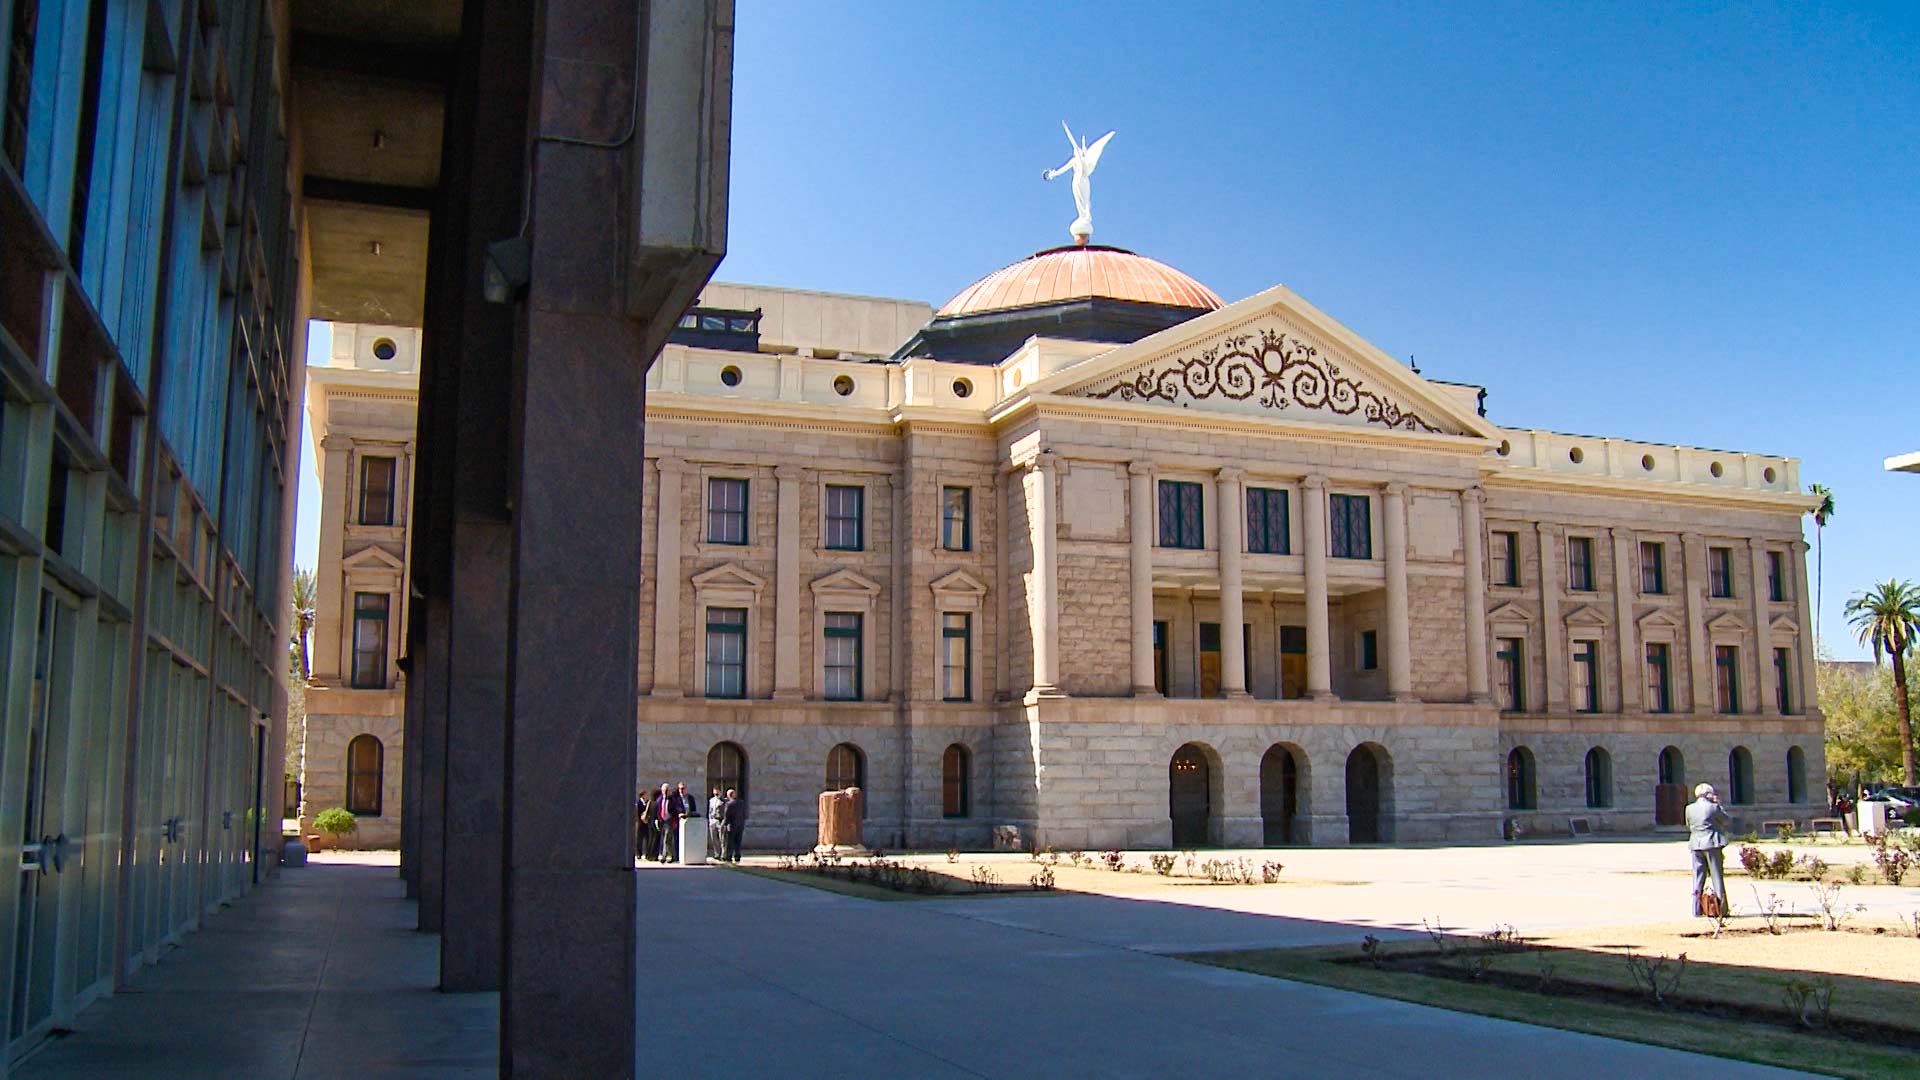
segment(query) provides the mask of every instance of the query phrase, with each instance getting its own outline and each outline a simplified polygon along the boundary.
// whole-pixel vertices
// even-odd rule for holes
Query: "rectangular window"
[[[1509,531],[1496,531],[1491,534],[1491,566],[1494,585],[1516,587],[1521,584],[1519,563],[1517,534]]]
[[[395,485],[395,458],[387,456],[366,456],[361,458],[359,523],[363,525],[388,526],[393,525]]]
[[[1787,599],[1785,585],[1785,569],[1783,553],[1777,551],[1767,551],[1766,556],[1768,572],[1768,594],[1770,602],[1783,602]]]
[[[1573,591],[1590,592],[1596,590],[1592,539],[1587,537],[1568,537],[1569,589]]]
[[[1330,557],[1364,560],[1371,559],[1370,498],[1364,495],[1332,494],[1329,498],[1330,536]]]
[[[1363,671],[1373,671],[1378,669],[1378,638],[1376,630],[1369,629],[1362,632],[1360,636],[1359,649],[1359,669]]]
[[[1198,626],[1200,673],[1200,697],[1211,698],[1220,696],[1221,678],[1221,628],[1218,623],[1202,622]]]
[[[1738,672],[1738,648],[1734,646],[1715,646],[1715,666],[1717,701],[1717,711],[1724,714],[1736,714],[1741,711]]]
[[[742,478],[713,477],[708,479],[707,542],[717,544],[744,545],[748,542],[747,511],[749,500],[749,480]]]
[[[942,614],[941,666],[942,698],[946,701],[964,702],[972,700],[970,662],[971,648],[971,614],[950,612]]]
[[[390,598],[387,593],[355,593],[353,619],[353,651],[351,677],[351,687],[365,689],[384,689],[386,685]]]
[[[745,660],[747,613],[745,609],[729,608],[708,608],[706,621],[705,697],[742,699],[746,696],[745,677]]]
[[[1153,639],[1155,691],[1163,696],[1168,696],[1168,646],[1169,624],[1163,620],[1155,620],[1153,624]]]
[[[829,550],[864,551],[864,487],[848,485],[827,485],[826,490],[826,546]]]
[[[1305,696],[1306,663],[1306,636],[1305,627],[1284,625],[1279,628],[1281,669],[1280,674],[1280,696],[1284,699],[1298,699]]]
[[[829,613],[824,613],[824,695],[827,700],[857,701],[862,699],[862,628],[863,616],[859,613]]]
[[[1202,485],[1195,482],[1161,480],[1158,487],[1159,547],[1200,550],[1204,546],[1203,495]]]
[[[1776,703],[1778,711],[1781,715],[1791,715],[1794,711],[1792,704],[1792,682],[1791,678],[1792,656],[1791,650],[1787,648],[1775,648],[1772,653],[1776,679]]]
[[[1664,543],[1642,541],[1640,546],[1641,593],[1648,595],[1665,595],[1666,589],[1664,567]]]
[[[1243,649],[1243,688],[1250,693],[1254,685],[1253,674],[1253,662],[1254,652],[1252,638],[1252,624],[1244,621],[1242,625]]]
[[[1598,643],[1592,639],[1573,642],[1573,702],[1580,712],[1595,713],[1600,711],[1600,689]]]
[[[1670,646],[1665,643],[1647,643],[1645,656],[1647,688],[1647,708],[1651,713],[1668,713],[1672,711]]]
[[[948,486],[942,488],[942,548],[949,551],[972,551],[970,501],[971,490],[965,487]]]
[[[1710,590],[1711,596],[1718,598],[1731,598],[1733,594],[1732,548],[1714,547],[1709,550],[1709,560]]]
[[[1288,492],[1281,489],[1250,487],[1247,491],[1247,549],[1250,553],[1271,554],[1289,554]]]
[[[1523,661],[1523,641],[1519,638],[1500,638],[1496,652],[1496,668],[1498,679],[1498,706],[1503,711],[1516,712],[1525,710],[1525,671]]]

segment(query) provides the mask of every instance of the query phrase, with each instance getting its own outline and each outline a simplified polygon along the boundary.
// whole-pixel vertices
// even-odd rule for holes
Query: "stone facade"
[[[316,584],[316,616],[309,646],[311,667],[302,786],[301,824],[309,831],[314,814],[339,806],[356,813],[357,830],[341,842],[352,847],[386,848],[400,845],[403,682],[398,664],[405,632],[407,559],[410,546],[420,331],[413,328],[334,324],[330,362],[308,368],[309,425],[321,478],[321,521]]]
[[[873,334],[837,341],[814,319],[802,343],[763,323],[757,352],[670,344],[649,375],[647,539],[640,623],[655,633],[640,659],[640,779],[708,784],[709,754],[726,742],[746,760],[747,848],[801,850],[815,841],[818,793],[849,778],[828,772],[837,745],[857,747],[871,846],[986,847],[999,826],[1058,849],[1175,844],[1177,804],[1217,844],[1464,840],[1565,827],[1572,816],[1606,830],[1652,829],[1660,751],[1677,748],[1688,783],[1713,780],[1741,819],[1813,816],[1825,776],[1820,718],[1813,704],[1799,470],[1794,460],[1497,427],[1475,410],[1476,389],[1426,381],[1281,287],[1124,345],[1031,338],[996,365],[875,356]],[[860,488],[857,551],[829,544],[829,488]],[[743,543],[721,543],[715,481],[746,480]],[[711,610],[745,611],[740,698],[721,697],[733,631],[709,625]],[[1507,761],[1519,746],[1533,759],[1535,791],[1510,800]],[[730,307],[780,311],[784,291],[727,286]],[[857,700],[829,700],[830,664],[858,666]],[[964,537],[943,530],[943,508],[965,491]],[[858,646],[827,636],[825,619],[855,615]],[[1199,507],[1189,536],[1165,509],[1184,497]],[[1648,657],[1648,644],[1665,647],[1664,701]],[[878,322],[901,326],[926,308],[906,304]],[[1249,536],[1251,498],[1276,509]],[[1743,749],[1751,772],[1736,786],[1729,771]]]

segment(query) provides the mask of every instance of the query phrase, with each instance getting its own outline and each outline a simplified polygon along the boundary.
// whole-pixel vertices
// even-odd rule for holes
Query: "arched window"
[[[1658,783],[1663,784],[1682,785],[1686,784],[1684,758],[1678,747],[1667,746],[1660,753],[1658,761]]]
[[[864,817],[867,799],[864,755],[858,747],[849,743],[842,743],[832,747],[826,761],[825,791],[836,791],[854,787],[861,788],[863,796],[861,803]]]
[[[1790,803],[1803,803],[1807,801],[1806,767],[1804,750],[1798,746],[1793,746],[1788,751],[1787,764],[1788,799]]]
[[[1508,808],[1514,810],[1529,810],[1537,808],[1537,789],[1534,757],[1526,747],[1515,747],[1507,757],[1507,776]]]
[[[953,744],[945,750],[942,760],[943,802],[943,816],[947,818],[964,818],[970,815],[970,752],[961,744]]]
[[[1743,746],[1736,746],[1731,752],[1729,758],[1729,785],[1730,803],[1734,805],[1751,805],[1754,799],[1752,759],[1749,750]]]
[[[1612,806],[1613,788],[1610,756],[1604,748],[1594,747],[1589,750],[1585,759],[1585,775],[1586,805],[1591,808],[1604,808]]]
[[[357,817],[378,817],[382,815],[383,761],[383,746],[377,738],[368,734],[361,734],[350,741],[347,754],[347,784],[345,809]]]
[[[747,798],[748,776],[746,754],[740,746],[731,742],[719,742],[708,751],[706,770],[707,790],[701,794],[708,794],[717,788],[724,797],[729,789],[735,790],[742,801]]]

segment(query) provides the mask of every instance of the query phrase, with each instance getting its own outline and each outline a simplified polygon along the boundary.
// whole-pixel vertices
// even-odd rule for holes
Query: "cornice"
[[[1099,418],[1181,430],[1253,436],[1277,440],[1311,440],[1325,443],[1456,454],[1478,459],[1490,452],[1495,442],[1482,437],[1321,423],[1263,416],[1197,412],[1192,410],[1053,394],[1024,394],[1004,402],[988,419],[999,428],[1034,411],[1042,421],[1050,416]]]
[[[1621,496],[1720,506],[1739,505],[1755,509],[1804,514],[1819,503],[1814,497],[1793,492],[1767,492],[1748,489],[1711,487],[1670,482],[1629,480],[1615,477],[1580,475],[1511,468],[1483,473],[1481,485],[1490,491],[1509,486],[1517,490],[1556,490],[1576,494]]]

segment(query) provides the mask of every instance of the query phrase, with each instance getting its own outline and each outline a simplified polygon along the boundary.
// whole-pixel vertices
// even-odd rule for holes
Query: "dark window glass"
[[[1647,643],[1646,648],[1647,706],[1650,712],[1665,713],[1672,711],[1670,648],[1667,643]]]
[[[1684,758],[1677,747],[1669,746],[1661,751],[1658,760],[1658,784],[1685,784]]]
[[[1730,598],[1734,595],[1733,588],[1732,553],[1731,548],[1715,547],[1709,550],[1709,571],[1711,595],[1717,598]]]
[[[1517,533],[1500,531],[1491,533],[1491,564],[1494,583],[1498,585],[1516,587],[1520,585],[1520,576]]]
[[[1585,762],[1586,805],[1590,808],[1605,808],[1612,806],[1612,781],[1610,756],[1604,749],[1596,747],[1588,751]]]
[[[970,551],[972,547],[970,504],[970,488],[949,486],[942,489],[942,548],[951,551]]]
[[[861,789],[863,797],[861,801],[862,815],[865,816],[867,805],[864,755],[858,747],[848,742],[833,746],[828,755],[826,765],[826,791],[837,791],[853,788]]]
[[[942,613],[941,640],[942,671],[941,678],[943,701],[968,701],[972,700],[970,663],[971,649],[971,615],[963,612]]]
[[[1289,528],[1287,491],[1280,489],[1252,487],[1247,490],[1247,550],[1252,553],[1275,554],[1289,554]]]
[[[862,699],[862,615],[858,613],[830,613],[824,615],[825,648],[824,653],[824,681],[825,697],[829,700],[856,701]]]
[[[1168,693],[1168,647],[1169,625],[1167,621],[1157,620],[1153,622],[1153,639],[1155,691],[1165,697]]]
[[[970,752],[960,744],[953,744],[944,751],[942,760],[943,818],[966,818],[970,812]]]
[[[97,139],[107,16],[104,3],[88,4],[83,91],[74,166],[68,232],[68,254],[76,269],[82,266],[85,258],[84,243],[93,179],[93,168]]]
[[[708,754],[706,774],[708,793],[717,788],[724,797],[729,790],[735,790],[741,799],[745,799],[748,793],[747,782],[748,778],[746,757],[743,749],[733,742],[722,742],[714,745]]]
[[[1738,672],[1738,648],[1734,646],[1715,646],[1715,663],[1717,702],[1717,711],[1724,714],[1736,714],[1740,712],[1740,702]]]
[[[1329,497],[1330,535],[1330,553],[1331,557],[1363,560],[1371,559],[1370,506],[1369,496],[1332,493]]]
[[[1360,638],[1360,666],[1362,670],[1372,671],[1378,669],[1378,645],[1377,630],[1364,630]]]
[[[1517,747],[1509,753],[1507,762],[1508,808],[1515,810],[1526,810],[1535,809],[1537,805],[1537,790],[1534,761],[1531,752],[1523,747]]]
[[[1804,752],[1798,745],[1789,748],[1787,760],[1787,771],[1789,803],[1803,803],[1807,801],[1806,764]]]
[[[1662,595],[1666,593],[1664,566],[1664,544],[1656,542],[1641,542],[1640,547],[1641,573],[1641,593],[1651,595]]]
[[[1784,558],[1782,553],[1777,551],[1768,551],[1766,555],[1768,572],[1768,594],[1771,602],[1784,602],[1786,599]]]
[[[1585,537],[1569,537],[1568,542],[1569,574],[1569,590],[1590,592],[1595,590],[1595,581],[1592,539]]]
[[[1159,546],[1167,548],[1200,549],[1204,546],[1203,507],[1202,485],[1194,482],[1163,480],[1159,482]]]
[[[1501,638],[1496,653],[1496,661],[1498,680],[1499,708],[1504,711],[1523,711],[1525,707],[1525,672],[1523,662],[1523,641],[1518,638]]]
[[[390,597],[383,593],[355,593],[351,684],[354,688],[381,689],[386,687],[387,665],[387,647]]]
[[[743,545],[747,543],[747,509],[749,501],[749,483],[747,479],[714,477],[708,480],[707,542],[720,544]]]
[[[849,485],[829,485],[826,489],[826,545],[827,549],[859,551],[864,549],[863,509],[864,487]]]
[[[31,102],[39,4],[38,0],[15,0],[9,30],[4,135],[0,142],[8,159],[18,174],[25,171],[29,114]]]
[[[347,756],[347,785],[345,809],[357,817],[382,817],[383,757],[383,745],[373,735],[361,734],[350,741]]]
[[[396,461],[392,456],[366,456],[361,459],[359,524],[375,526],[392,526],[394,517]]]
[[[1573,699],[1579,711],[1592,713],[1600,710],[1600,685],[1597,641],[1583,640],[1573,643]]]
[[[745,676],[745,656],[747,613],[745,609],[727,608],[709,608],[707,612],[705,661],[705,696],[715,698],[742,698],[746,697]]]
[[[1750,805],[1754,802],[1753,787],[1752,760],[1750,752],[1745,747],[1737,746],[1729,754],[1729,774],[1730,802],[1734,805]]]
[[[1792,682],[1791,678],[1792,656],[1791,650],[1787,648],[1774,648],[1773,653],[1773,661],[1776,678],[1776,703],[1778,712],[1783,715],[1791,715],[1794,711],[1792,705]]]

